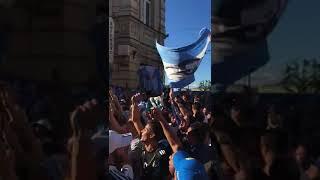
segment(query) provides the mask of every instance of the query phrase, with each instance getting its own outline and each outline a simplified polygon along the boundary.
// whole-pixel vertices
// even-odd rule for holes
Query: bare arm
[[[239,172],[240,171],[240,167],[239,165],[237,156],[235,152],[234,146],[232,146],[232,143],[230,139],[226,134],[222,133],[217,133],[217,138],[221,148],[222,153],[224,157],[224,158],[228,164],[235,172]]]
[[[164,134],[170,145],[173,151],[173,153],[177,152],[178,150],[182,148],[182,144],[179,139],[178,137],[173,131],[170,126],[166,121],[159,110],[155,108],[154,110],[153,108],[153,114],[157,120],[159,120],[160,123],[162,127]]]
[[[28,123],[28,119],[23,109],[20,108],[16,102],[13,95],[10,89],[5,89],[7,90],[1,91],[1,104],[3,111],[5,115],[3,116],[6,120],[7,126],[5,129],[4,133],[8,142],[15,150],[15,156],[18,158],[22,156],[26,157],[25,161],[29,165],[25,168],[27,168],[29,172],[29,178],[34,179],[45,179],[41,173],[42,171],[40,165],[43,158],[43,151],[39,139],[35,137],[34,133],[33,133],[32,129]]]
[[[140,135],[140,133],[144,128],[144,127],[141,122],[140,118],[141,116],[140,114],[138,105],[135,103],[133,103],[132,108],[132,121],[135,128],[139,135]]]
[[[188,111],[183,105],[183,104],[177,102],[178,107],[183,116],[192,115],[190,111],[189,113]]]
[[[178,107],[179,110],[182,114],[184,116],[190,115],[191,112],[187,112],[189,111],[183,106],[184,105],[174,100],[173,89],[170,89],[170,91],[169,95],[170,101],[172,105],[173,106]]]
[[[71,143],[71,154],[70,175],[70,180],[86,180],[88,179],[97,180],[97,172],[96,161],[93,149],[93,145],[91,139],[92,135],[89,130],[91,126],[92,128],[97,122],[91,121],[91,117],[95,117],[95,109],[98,106],[92,103],[90,108],[88,107],[82,106],[82,108],[76,108],[72,113],[71,118],[71,122],[74,130]]]
[[[121,106],[117,96],[114,94],[112,90],[109,91],[109,92],[111,100],[114,104],[116,109],[114,110],[116,110],[120,113],[122,114],[123,110]]]
[[[116,132],[123,133],[127,133],[126,127],[125,126],[121,126],[117,120],[116,119],[114,115],[114,110],[112,104],[111,104],[109,108],[109,120],[111,129],[115,130]]]

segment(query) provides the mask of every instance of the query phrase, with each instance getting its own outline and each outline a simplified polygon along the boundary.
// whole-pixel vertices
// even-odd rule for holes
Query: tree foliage
[[[304,59],[296,61],[286,65],[286,67],[284,73],[284,77],[281,82],[282,87],[289,92],[294,93],[311,93],[311,94],[320,92],[320,64],[319,60],[315,59]]]
[[[199,84],[199,89],[202,91],[210,91],[211,89],[211,81],[209,80],[204,80],[205,81],[201,81]]]

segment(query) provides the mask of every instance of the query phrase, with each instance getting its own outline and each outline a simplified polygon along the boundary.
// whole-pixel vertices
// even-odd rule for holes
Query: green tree
[[[320,91],[320,64],[318,60],[314,58],[315,59],[306,59],[295,61],[289,64],[287,64],[284,73],[284,77],[281,82],[282,87],[287,91],[293,93],[319,93]]]
[[[199,89],[202,91],[209,91],[211,88],[211,81],[209,80],[203,80],[205,81],[201,81],[199,84]]]

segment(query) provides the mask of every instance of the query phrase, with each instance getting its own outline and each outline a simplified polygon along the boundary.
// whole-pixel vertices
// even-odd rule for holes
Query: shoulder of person
[[[232,139],[230,135],[226,132],[222,131],[219,131],[215,133],[215,134],[217,138],[218,143],[221,144],[230,144],[232,143]]]
[[[164,140],[159,141],[159,146],[158,151],[159,155],[163,156],[166,155],[170,155],[171,153],[171,148],[167,140],[164,139]]]

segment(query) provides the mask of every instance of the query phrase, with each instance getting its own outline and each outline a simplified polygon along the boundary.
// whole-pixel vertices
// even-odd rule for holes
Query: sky
[[[181,47],[190,44],[194,42],[198,39],[199,32],[202,28],[206,27],[211,29],[211,0],[202,0],[201,3],[194,3],[199,1],[191,0],[182,0],[184,1],[176,0],[167,0],[166,3],[166,10],[165,8],[166,15],[165,19],[166,23],[166,33],[170,35],[165,39],[165,46],[170,47]],[[211,80],[211,45],[209,45],[207,52],[202,61],[198,69],[195,73],[195,82],[189,86],[193,86],[204,80]]]
[[[286,10],[283,15],[274,31],[270,35],[268,39],[269,49],[271,57],[269,63],[260,69],[251,76],[253,85],[270,84],[277,83],[283,77],[283,73],[286,63],[294,61],[300,58],[320,58],[320,34],[319,36],[320,29],[320,25],[319,21],[320,13],[319,9],[320,5],[320,0],[310,0],[306,1],[298,0],[290,0]]]

